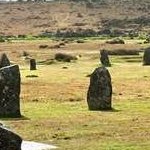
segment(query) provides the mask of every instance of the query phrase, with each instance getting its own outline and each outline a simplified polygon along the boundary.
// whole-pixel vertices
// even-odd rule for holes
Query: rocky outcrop
[[[7,66],[11,65],[10,64],[10,62],[6,54],[4,53],[0,55],[0,68]]]
[[[103,49],[104,50],[100,50],[100,60],[102,65],[106,67],[110,67],[111,65],[111,64],[109,60],[108,52],[107,51]]]
[[[105,67],[98,67],[100,68],[96,68],[94,72],[91,75],[90,79],[90,83],[87,95],[87,101],[89,109],[90,110],[111,110],[112,108],[111,104],[112,98],[112,90],[111,77],[108,71]]]
[[[30,59],[30,70],[36,70],[36,60],[34,59]]]
[[[143,59],[143,65],[150,65],[150,47],[146,49],[145,48]]]
[[[22,141],[21,137],[14,133],[6,129],[1,126],[0,127],[0,150],[21,150],[21,145]]]
[[[17,65],[14,65],[10,66],[4,67],[0,69],[0,117],[19,117],[21,116],[20,109],[20,75],[19,66]]]

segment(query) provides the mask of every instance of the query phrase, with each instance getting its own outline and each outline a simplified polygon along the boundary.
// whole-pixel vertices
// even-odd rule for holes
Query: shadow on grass
[[[114,108],[110,109],[109,110],[107,109],[103,109],[99,110],[101,109],[97,110],[90,110],[89,108],[89,111],[94,112],[120,112],[122,110],[118,110]]]
[[[18,117],[11,117],[7,116],[9,117],[5,116],[7,117],[1,117],[0,115],[0,120],[5,121],[13,121],[26,120],[30,120],[30,118],[24,116]]]

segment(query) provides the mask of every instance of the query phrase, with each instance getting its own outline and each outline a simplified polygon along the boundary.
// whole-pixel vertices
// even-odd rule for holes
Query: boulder
[[[55,56],[55,60],[60,61],[67,62],[71,62],[71,60],[77,60],[77,57],[75,56],[69,55],[71,54],[60,53],[56,53]]]
[[[112,98],[112,90],[111,77],[108,70],[104,67],[98,67],[100,68],[96,68],[95,71],[91,74],[90,79],[90,83],[87,95],[87,101],[89,109],[90,110],[111,110],[112,108],[111,104]]]
[[[0,150],[21,150],[21,145],[22,141],[21,137],[14,133],[0,126]]]
[[[20,73],[19,66],[17,65],[12,65],[10,66],[4,67],[0,69],[0,117],[19,117],[21,116],[20,111],[20,96]]]
[[[4,52],[2,55],[1,53],[0,60],[0,68],[7,66],[10,66],[10,62],[6,54]]]
[[[104,50],[100,50],[100,60],[102,65],[106,67],[110,67],[111,65],[110,60],[109,62],[108,52],[107,51],[103,49]]]
[[[113,39],[105,42],[108,44],[125,44],[124,40],[119,38],[117,38]]]

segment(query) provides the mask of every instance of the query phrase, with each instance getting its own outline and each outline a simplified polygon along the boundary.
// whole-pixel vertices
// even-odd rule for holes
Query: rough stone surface
[[[143,59],[143,65],[150,65],[150,48],[146,48],[148,49],[145,49]]]
[[[1,53],[0,60],[0,68],[7,66],[10,66],[10,62],[6,54],[4,52],[2,55]]]
[[[111,64],[109,60],[108,53],[106,50],[100,50],[100,56],[101,54],[100,58],[101,64],[106,67],[112,66],[111,65]]]
[[[110,110],[112,109],[111,105],[112,95],[112,90],[111,77],[108,71],[105,67],[98,67],[100,68],[96,68],[95,71],[91,74],[90,83],[87,95],[87,99],[89,110]]]
[[[0,150],[21,150],[21,145],[22,141],[21,137],[14,133],[0,126]]]
[[[30,70],[36,70],[36,60],[34,59],[30,59]]]
[[[0,69],[0,117],[19,117],[21,116],[20,111],[20,97],[19,99],[20,91],[20,75],[19,66],[17,65],[14,65],[10,66],[4,67]]]

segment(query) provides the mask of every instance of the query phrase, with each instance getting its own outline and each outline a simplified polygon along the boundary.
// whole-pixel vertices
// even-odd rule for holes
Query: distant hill
[[[42,33],[65,32],[83,32],[84,29],[88,32],[99,34],[112,34],[117,35],[136,34],[140,32],[149,34],[150,30],[150,0],[93,0],[89,1],[73,0],[67,1],[56,1],[45,3],[33,3],[35,2],[27,3],[0,3],[0,35],[17,35],[30,34],[37,35]]]

